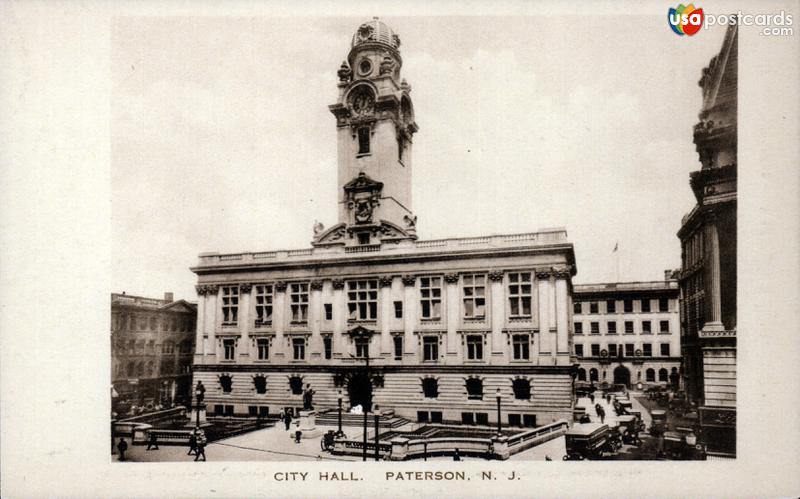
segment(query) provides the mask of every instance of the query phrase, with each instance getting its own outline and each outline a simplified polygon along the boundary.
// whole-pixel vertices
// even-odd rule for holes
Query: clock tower
[[[390,27],[376,17],[358,27],[352,39],[350,52],[338,71],[338,101],[329,107],[336,119],[338,157],[338,224],[326,230],[315,228],[314,246],[374,244],[416,239],[416,219],[411,209],[412,136],[417,130],[410,93],[411,87],[401,76],[402,59],[399,52],[400,40]]]

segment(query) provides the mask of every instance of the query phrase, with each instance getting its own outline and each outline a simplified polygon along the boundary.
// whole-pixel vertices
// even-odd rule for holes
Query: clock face
[[[353,113],[358,116],[366,115],[372,113],[375,101],[372,92],[366,88],[361,88],[354,92],[351,98],[351,108]]]

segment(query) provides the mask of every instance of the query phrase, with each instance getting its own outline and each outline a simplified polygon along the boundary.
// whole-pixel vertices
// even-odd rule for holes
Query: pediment
[[[357,177],[346,183],[343,187],[346,192],[359,191],[380,191],[384,183],[373,180],[364,173],[360,172]]]

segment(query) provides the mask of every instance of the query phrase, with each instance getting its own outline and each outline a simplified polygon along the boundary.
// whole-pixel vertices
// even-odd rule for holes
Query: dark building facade
[[[192,361],[194,349],[196,318],[196,305],[182,300],[174,301],[171,293],[165,293],[164,300],[112,293],[111,298],[112,410],[122,416],[128,414],[132,407],[151,409],[161,406],[166,407],[189,402]]]
[[[699,121],[694,130],[694,138],[701,165],[701,169],[690,174],[690,184],[698,203],[683,219],[678,235],[682,246],[682,268],[680,277],[683,378],[688,396],[700,406],[699,413],[703,436],[710,451],[726,455],[736,455],[736,373],[737,263],[736,259],[737,237],[737,110],[738,32],[736,26],[730,26],[726,34],[721,50],[703,71],[699,84],[702,88],[703,102]]]

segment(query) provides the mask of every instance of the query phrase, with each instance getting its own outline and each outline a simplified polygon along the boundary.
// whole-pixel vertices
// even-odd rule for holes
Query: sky
[[[419,131],[414,137],[413,204],[420,239],[526,232],[548,227],[565,227],[576,251],[577,283],[663,279],[663,270],[680,267],[679,220],[694,204],[687,175],[700,167],[691,137],[701,104],[700,73],[720,48],[725,30],[713,27],[691,38],[674,35],[662,14],[630,17],[615,27],[606,16],[531,17],[383,17],[401,38],[402,76],[409,82]],[[196,276],[189,270],[201,252],[236,252],[309,247],[315,219],[328,226],[336,222],[336,127],[327,106],[336,102],[337,69],[349,51],[352,34],[366,18],[238,17],[120,17],[112,24],[111,95],[112,291],[155,297],[171,290],[177,298],[194,300]]]

